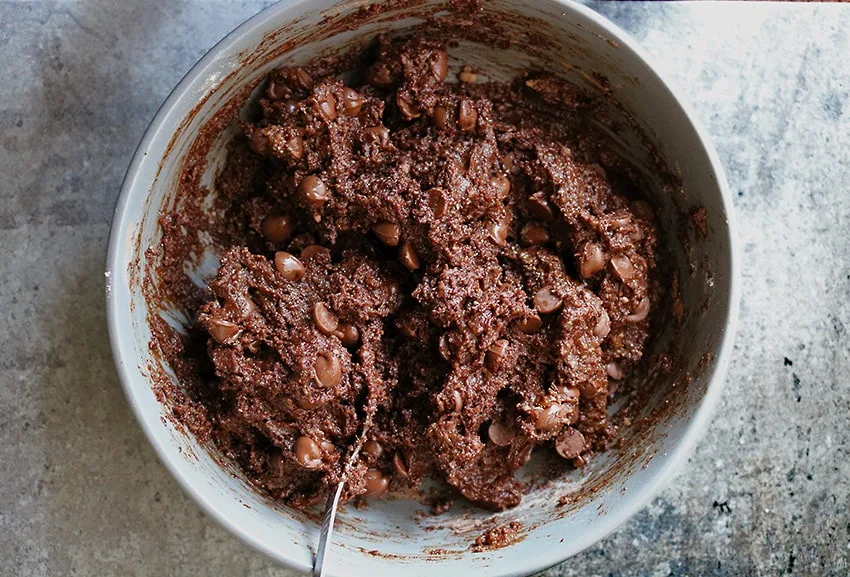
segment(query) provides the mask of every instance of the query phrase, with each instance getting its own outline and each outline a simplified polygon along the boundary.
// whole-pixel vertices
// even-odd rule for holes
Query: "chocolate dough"
[[[605,449],[616,432],[606,412],[610,391],[632,371],[643,354],[659,292],[655,276],[657,231],[651,207],[640,199],[641,183],[589,124],[594,102],[571,85],[546,73],[530,72],[509,83],[483,82],[486,71],[449,70],[445,46],[419,37],[397,40],[379,37],[342,80],[327,63],[272,71],[253,119],[244,122],[217,183],[224,221],[239,242],[228,249],[197,316],[199,325],[182,354],[207,371],[189,394],[196,410],[183,413],[206,416],[210,438],[270,495],[298,508],[317,503],[338,482],[367,415],[375,419],[362,451],[350,469],[345,497],[379,497],[393,487],[416,486],[425,475],[443,479],[466,498],[487,508],[502,509],[519,504],[523,487],[513,476],[537,447],[555,451],[567,466],[583,466],[590,453]]]

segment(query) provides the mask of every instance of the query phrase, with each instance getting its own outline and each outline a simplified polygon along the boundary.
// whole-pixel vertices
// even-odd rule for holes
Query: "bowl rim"
[[[708,385],[690,421],[685,425],[681,440],[666,456],[654,474],[640,492],[594,524],[592,529],[578,536],[570,547],[554,547],[541,551],[518,570],[502,572],[496,567],[480,568],[488,575],[506,577],[531,574],[553,566],[589,547],[609,535],[647,505],[664,488],[690,455],[703,432],[722,392],[731,358],[738,320],[740,296],[740,252],[732,197],[724,170],[712,140],[690,104],[659,71],[648,54],[628,33],[599,13],[572,0],[550,0],[563,8],[589,20],[604,30],[646,67],[647,73],[663,87],[690,123],[706,155],[720,194],[721,205],[726,215],[726,240],[729,248],[728,305],[720,350],[707,381]],[[157,111],[135,151],[124,177],[114,213],[108,243],[105,279],[107,325],[113,358],[124,393],[137,420],[158,457],[185,492],[222,526],[245,543],[277,562],[296,570],[309,572],[313,567],[287,556],[257,540],[224,514],[215,500],[207,498],[178,468],[175,454],[169,453],[154,433],[154,423],[160,419],[145,412],[135,398],[134,378],[125,360],[126,354],[119,335],[125,326],[126,311],[119,310],[113,292],[124,288],[113,284],[113,273],[121,264],[121,246],[134,222],[127,210],[131,197],[138,192],[136,182],[149,147],[157,134],[169,127],[164,124],[175,106],[184,99],[191,85],[226,55],[237,40],[253,34],[265,21],[308,0],[281,0],[241,23],[220,40],[196,62],[169,94]]]

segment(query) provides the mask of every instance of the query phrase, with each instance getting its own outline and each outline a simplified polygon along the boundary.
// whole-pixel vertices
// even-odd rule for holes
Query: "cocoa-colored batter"
[[[424,476],[436,476],[479,505],[499,510],[519,504],[523,487],[513,476],[537,447],[556,451],[566,465],[581,467],[592,452],[604,449],[616,434],[606,412],[610,391],[631,372],[643,353],[660,288],[655,276],[657,232],[651,207],[639,198],[642,185],[586,122],[593,102],[570,85],[546,73],[529,73],[509,84],[483,83],[473,69],[450,70],[444,45],[417,37],[403,40],[378,39],[343,83],[327,63],[273,71],[252,122],[245,122],[217,183],[221,215],[234,239],[199,310],[190,290],[182,303],[197,313],[198,326],[176,347],[184,374],[194,371],[184,405],[178,410],[192,430],[211,439],[269,494],[299,508],[318,502],[337,482],[368,414],[375,420],[362,451],[349,472],[346,496],[379,497],[395,486],[416,486]],[[175,214],[164,219],[166,257],[171,236],[192,226],[192,220]]]

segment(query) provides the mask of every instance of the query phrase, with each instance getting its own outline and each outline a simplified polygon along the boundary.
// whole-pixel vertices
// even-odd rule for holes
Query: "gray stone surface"
[[[545,575],[846,575],[850,569],[850,259],[850,95],[850,7],[725,4],[593,4],[637,37],[668,76],[690,97],[713,137],[726,166],[741,226],[744,284],[740,329],[727,387],[712,425],[682,474],[645,510],[608,539]],[[180,76],[222,35],[268,2],[136,0],[123,2],[0,2],[0,309],[0,534],[0,575],[292,575],[247,548],[202,514],[159,464],[128,409],[113,368],[105,330],[102,272],[110,219],[123,173],[150,118]]]

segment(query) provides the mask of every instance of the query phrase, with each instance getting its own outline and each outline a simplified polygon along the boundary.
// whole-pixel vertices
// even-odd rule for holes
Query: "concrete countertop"
[[[682,4],[592,4],[641,41],[664,73],[690,97],[716,143],[734,193],[744,258],[742,316],[727,386],[710,428],[682,473],[651,505],[613,535],[545,575],[846,575],[850,569],[850,173],[850,5]],[[291,575],[240,543],[201,512],[159,463],[129,411],[114,371],[105,328],[103,274],[107,234],[121,179],[135,147],[160,103],[191,65],[226,32],[268,4],[264,1],[138,0],[117,2],[0,1],[0,309],[0,519],[0,575],[218,575],[222,576]]]

